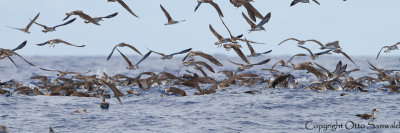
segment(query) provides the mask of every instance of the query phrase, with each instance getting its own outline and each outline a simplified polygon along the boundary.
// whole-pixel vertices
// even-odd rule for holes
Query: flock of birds
[[[356,89],[362,92],[369,92],[363,88],[373,83],[386,82],[390,84],[379,89],[386,91],[396,92],[399,93],[400,81],[398,70],[389,70],[378,68],[369,62],[371,70],[375,71],[376,78],[368,76],[356,78],[350,76],[352,72],[359,71],[358,66],[342,49],[338,41],[323,43],[315,39],[303,40],[292,38],[288,38],[277,45],[292,42],[296,42],[298,47],[308,52],[308,54],[300,53],[292,56],[287,61],[283,60],[278,61],[271,68],[261,69],[271,73],[272,76],[266,77],[251,73],[245,73],[243,70],[252,68],[257,65],[263,65],[271,61],[268,58],[258,62],[250,62],[248,58],[257,57],[272,52],[272,50],[264,51],[260,53],[256,52],[252,45],[261,43],[249,40],[243,38],[243,34],[235,36],[231,33],[228,27],[223,20],[223,13],[217,4],[211,0],[198,0],[195,12],[203,4],[209,4],[213,6],[219,15],[221,22],[229,33],[229,37],[225,38],[216,31],[210,23],[209,29],[217,39],[216,46],[225,48],[228,51],[233,50],[244,63],[235,62],[228,59],[229,62],[238,66],[237,70],[217,72],[224,74],[227,78],[220,80],[211,77],[206,73],[215,73],[212,66],[221,67],[224,65],[211,55],[201,51],[195,51],[190,48],[171,54],[166,54],[148,49],[148,52],[144,55],[132,45],[125,43],[121,43],[115,46],[107,58],[107,62],[116,50],[128,64],[127,69],[139,69],[139,64],[152,54],[160,55],[162,60],[173,58],[174,55],[186,54],[182,60],[182,67],[191,67],[195,70],[200,72],[201,74],[187,70],[185,74],[177,74],[165,72],[145,72],[141,73],[135,77],[131,77],[121,74],[110,76],[105,73],[100,77],[93,75],[87,75],[90,71],[82,73],[39,68],[44,71],[49,71],[57,73],[57,78],[53,79],[47,76],[37,75],[32,76],[31,79],[38,80],[34,87],[25,85],[13,80],[0,82],[0,94],[11,96],[12,94],[58,96],[98,97],[102,97],[101,109],[107,109],[111,106],[104,100],[111,97],[106,90],[110,89],[121,104],[121,97],[127,94],[140,95],[139,91],[133,90],[126,91],[126,94],[120,91],[116,86],[138,88],[146,90],[156,86],[163,86],[165,93],[183,96],[187,95],[185,91],[176,86],[184,86],[196,89],[195,95],[203,95],[215,93],[219,89],[224,90],[231,85],[238,85],[251,86],[265,84],[266,88],[302,88],[320,91],[329,90],[352,90]],[[85,23],[91,23],[97,25],[104,19],[110,19],[118,15],[118,12],[102,17],[92,17],[79,10],[66,13],[64,20],[67,22],[54,26],[48,26],[38,23],[39,13],[33,18],[25,28],[21,28],[9,27],[30,34],[29,28],[34,24],[43,28],[42,33],[55,32],[57,27],[66,26],[74,22],[76,18],[66,21],[71,16],[76,15],[83,19]],[[242,12],[242,16],[250,26],[249,33],[253,32],[266,30],[263,26],[268,23],[271,18],[271,11],[264,16],[259,12],[252,5],[253,0],[229,0],[236,7],[245,7],[247,15]],[[346,65],[339,60],[335,68],[332,72],[316,62],[304,62],[296,64],[292,62],[294,58],[302,56],[309,56],[312,61],[320,56],[334,53],[341,54],[344,56],[358,68],[349,70]],[[28,43],[25,41],[13,49],[0,49],[0,59],[8,58],[18,69],[18,66],[11,57],[15,55],[22,59],[31,66],[36,66],[15,52],[23,47]],[[316,80],[311,80],[306,83],[300,83],[295,76],[290,73],[293,71],[305,71],[315,76]],[[134,64],[118,49],[125,47],[132,49],[136,53],[143,57]],[[85,47],[85,45],[76,45],[60,39],[54,39],[36,45],[40,46],[49,45],[51,48],[60,43],[76,47]],[[160,7],[167,19],[166,25],[178,24],[186,20],[174,20],[165,8],[161,4]],[[400,42],[390,46],[384,46],[379,52],[376,58],[377,60],[383,48],[385,53],[398,49]],[[117,2],[123,6],[132,16],[139,17],[121,0],[108,0],[108,2]],[[320,46],[320,51],[314,51],[304,46],[307,43],[312,43]],[[250,51],[250,55],[246,55],[241,51],[242,47],[239,41],[245,43]],[[372,114],[362,114],[356,115],[362,118],[367,119],[373,117],[376,109],[373,109]],[[293,6],[299,3],[309,3],[309,0],[294,0],[289,6]],[[260,91],[246,91],[245,93],[252,94],[261,93]],[[76,113],[86,113],[86,110],[81,111],[77,110]],[[199,87],[209,84],[209,88]],[[256,24],[257,19],[262,20]],[[281,69],[291,70],[285,72]],[[319,1],[313,0],[318,5]],[[68,78],[67,75],[73,75]],[[341,96],[347,95],[342,93]]]

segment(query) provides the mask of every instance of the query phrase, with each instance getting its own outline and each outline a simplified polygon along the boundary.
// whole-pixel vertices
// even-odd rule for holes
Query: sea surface
[[[129,95],[121,97],[122,105],[114,98],[106,99],[110,104],[110,110],[100,110],[101,98],[88,98],[64,96],[36,96],[14,95],[7,97],[0,94],[0,125],[6,125],[11,133],[18,132],[24,133],[33,132],[48,132],[51,126],[56,133],[69,132],[89,133],[98,132],[161,132],[196,133],[201,132],[218,133],[223,132],[234,133],[238,132],[245,133],[290,132],[379,132],[400,132],[400,96],[396,93],[378,90],[389,82],[379,82],[366,87],[367,93],[356,90],[346,91],[341,90],[333,91],[319,91],[297,88],[293,89],[285,88],[267,88],[268,84],[260,84],[253,86],[230,85],[226,90],[218,90],[214,94],[198,96],[192,94],[197,91],[192,88],[181,86],[173,86],[185,90],[188,96],[183,97],[167,94],[162,90],[167,86],[153,87],[145,91],[135,87],[117,87],[126,94],[125,90],[139,90],[140,95]],[[12,65],[10,61],[6,59],[0,60],[0,67],[7,67],[0,69],[0,81],[4,82],[13,79],[26,85],[31,86],[39,81],[29,79],[34,75],[44,75],[54,79],[58,73],[43,71],[38,68],[84,72],[91,70],[87,75],[96,75],[101,76],[103,72],[109,75],[122,74],[134,77],[140,73],[149,71],[157,73],[164,71],[177,75],[184,74],[186,69],[202,75],[191,67],[181,67],[182,57],[178,56],[170,60],[162,60],[154,55],[140,64],[138,70],[126,70],[127,63],[120,57],[114,56],[108,62],[105,57],[56,57],[32,56],[25,58],[35,64],[35,67],[30,66],[18,58],[14,57],[19,69]],[[367,75],[374,77],[367,61],[371,62],[379,68],[390,69],[400,69],[400,64],[398,57],[382,57],[378,61],[373,57],[352,57],[359,67],[355,66],[345,58],[334,56],[325,56],[312,61],[307,57],[301,57],[294,59],[294,64],[307,61],[315,62],[333,71],[338,61],[342,60],[344,64],[348,64],[348,70],[358,68],[361,70],[349,75],[356,78]],[[276,57],[263,56],[249,59],[254,64],[267,58],[271,58],[270,62],[265,65],[258,66],[240,73],[254,73],[267,79],[271,77],[271,73],[260,69],[269,68],[276,62],[282,59],[287,60],[290,56],[282,56]],[[237,66],[230,63],[225,59],[242,62],[240,58],[219,55],[217,58],[224,66],[220,68],[210,63],[217,73],[205,72],[220,81],[225,78],[224,74],[217,72],[223,70],[236,70]],[[305,85],[317,78],[306,71],[292,71],[291,74],[295,75],[296,81]],[[376,119],[370,120],[362,120],[354,115],[362,113],[370,113],[373,108],[377,108]],[[262,92],[254,95],[243,93],[250,90],[257,90]],[[375,127],[372,125],[393,125],[398,128]],[[128,56],[134,64],[141,57],[135,56]],[[86,109],[89,113],[79,114],[73,111]],[[290,72],[287,68],[276,67],[278,70]],[[211,85],[202,85],[201,88],[207,88]],[[204,60],[196,56],[195,60]],[[341,92],[348,95],[340,96]]]

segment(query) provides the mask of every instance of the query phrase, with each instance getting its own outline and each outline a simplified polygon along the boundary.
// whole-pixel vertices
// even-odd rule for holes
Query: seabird
[[[167,59],[172,59],[173,56],[179,54],[183,54],[188,52],[192,50],[192,48],[187,48],[189,49],[182,50],[182,51],[167,55],[162,53],[157,52],[150,50],[151,51],[162,56],[161,58],[162,60]]]
[[[22,56],[15,52],[9,49],[1,49],[0,47],[0,59],[6,58],[7,57],[18,69],[18,67],[14,61],[12,60],[10,56],[15,55],[19,57],[25,61],[27,63],[32,66],[36,66],[35,65],[31,63],[24,58]]]
[[[160,6],[161,8],[168,20],[167,23],[163,24],[166,25],[168,25],[177,24],[177,23],[185,21],[186,20],[177,21],[172,19],[170,15],[164,8],[160,3]]]
[[[266,31],[264,27],[262,26],[265,24],[270,20],[271,16],[271,12],[268,13],[259,24],[255,25],[257,24],[253,23],[242,11],[242,15],[250,26],[251,26],[251,30],[250,28],[249,33],[253,31],[259,31],[263,30]]]
[[[103,21],[103,18],[110,18],[114,17],[118,15],[118,12],[114,13],[104,17],[94,17],[93,20],[97,22]],[[86,20],[85,19],[84,23],[90,23],[90,21]]]
[[[67,45],[78,47],[85,47],[85,45],[78,45],[80,46],[72,44],[68,42],[64,41],[60,39],[52,39],[54,40],[50,40],[40,44],[36,44],[36,45],[41,46],[43,46],[47,44],[50,44],[49,47],[53,46],[54,48],[55,46],[55,44],[62,43],[66,44]]]
[[[224,17],[222,12],[218,5],[214,2],[211,0],[198,0],[198,2],[197,6],[196,6],[194,11],[195,11],[199,8],[202,3],[208,3],[212,5],[217,11],[219,15],[219,16]]]
[[[306,47],[298,45],[298,47],[299,47],[306,50],[310,53],[310,56],[312,60],[315,60],[318,56],[326,54],[331,54],[329,52],[333,50],[329,50],[331,49],[325,51],[313,54],[311,50]]]
[[[103,90],[102,101],[100,104],[100,108],[103,109],[108,109],[110,105],[109,104],[109,103],[105,101],[105,96],[106,92],[104,91]]]
[[[106,0],[109,2],[117,2],[122,6],[131,14],[136,17],[139,17],[134,13],[133,12],[122,0]]]
[[[260,44],[264,44],[265,43],[260,43],[252,41],[245,39],[239,39],[244,35],[242,34],[241,34],[235,37],[236,36],[233,36],[226,24],[224,22],[222,18],[220,16],[220,19],[222,23],[227,30],[230,36],[230,40],[231,38],[230,42],[235,43],[237,43],[237,40],[245,42],[254,43]]]
[[[110,54],[108,55],[107,60],[108,61],[111,57],[113,53],[117,47],[127,47],[133,50],[139,54],[142,55],[141,52],[136,49],[136,48],[129,44],[127,44],[123,42],[121,43],[117,44],[119,45],[114,46],[114,47]]]
[[[39,17],[40,13],[38,13],[35,17],[35,18],[31,20],[29,24],[24,28],[16,28],[8,26],[10,28],[22,31],[29,34],[29,32],[30,34],[29,29],[34,22],[35,22],[38,17]]]
[[[76,10],[69,13],[66,13],[67,16],[62,20],[64,20],[68,19],[71,15],[77,15],[83,19],[85,19],[85,20],[97,25],[101,25],[100,24],[96,22],[93,18],[88,15],[84,13],[80,10]]]
[[[75,18],[72,19],[62,24],[51,27],[49,27],[45,25],[35,22],[34,23],[44,28],[45,29],[41,31],[45,33],[49,32],[56,31],[56,28],[62,26],[67,25],[75,21],[77,19]]]
[[[226,38],[222,37],[219,33],[215,31],[213,27],[212,28],[211,24],[209,24],[209,28],[213,34],[217,37],[218,41],[219,42],[215,42],[215,46],[216,45],[220,46],[220,44],[225,43],[227,43],[232,42],[231,38]]]
[[[171,93],[176,94],[180,96],[187,96],[185,91],[181,89],[173,87],[166,87],[168,88],[164,88],[164,91],[167,93]]]
[[[386,48],[384,52],[387,53],[388,53],[393,50],[398,50],[397,44],[398,46],[400,43],[400,42],[397,42],[396,44],[389,46],[385,46],[381,48],[377,55],[376,60],[377,60],[381,52],[384,48]]]
[[[240,71],[246,69],[248,69],[256,65],[262,65],[267,63],[271,60],[269,59],[267,59],[262,61],[258,63],[252,64],[249,63],[245,64],[236,63],[228,59],[228,61],[236,65],[237,65],[241,66],[237,69]]]
[[[294,6],[296,4],[300,2],[301,3],[310,3],[309,0],[293,0],[291,4],[290,5],[290,6]],[[316,0],[312,0],[319,5],[321,4]]]
[[[375,109],[372,109],[372,110],[371,114],[366,114],[368,113],[362,114],[357,114],[356,116],[360,117],[362,119],[368,119],[373,118],[374,120],[374,116],[375,112],[379,112]]]
[[[280,45],[285,42],[287,41],[294,40],[292,41],[297,41],[298,43],[298,45],[302,45],[306,43],[307,42],[312,42],[316,43],[322,47],[323,47],[322,43],[321,43],[318,41],[314,39],[306,40],[301,40],[294,38],[290,38],[286,39],[279,43],[278,45]]]

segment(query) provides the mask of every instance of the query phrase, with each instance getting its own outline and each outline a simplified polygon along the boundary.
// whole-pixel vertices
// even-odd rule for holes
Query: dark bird
[[[110,54],[108,55],[107,60],[108,61],[111,57],[113,53],[117,47],[127,47],[133,50],[139,54],[142,55],[140,52],[141,51],[139,51],[133,46],[129,44],[123,42],[121,43],[117,44],[119,45],[114,46],[114,47]]]
[[[9,49],[1,49],[0,47],[0,59],[7,58],[18,68],[18,67],[15,62],[14,62],[10,56],[16,55],[17,56],[24,60],[25,62],[32,66],[36,66],[35,65],[31,63],[24,58],[22,56],[15,52]]]
[[[109,2],[117,2],[122,6],[131,14],[136,17],[139,17],[134,13],[133,12],[122,0],[106,0]]]
[[[49,27],[45,25],[35,22],[34,23],[44,28],[45,29],[41,31],[45,33],[49,32],[56,31],[56,28],[62,26],[67,25],[75,21],[77,19],[75,18],[72,19],[62,24],[51,27]]]
[[[264,30],[265,32],[265,28],[262,26],[265,24],[270,20],[271,16],[271,12],[268,13],[259,24],[255,25],[257,24],[253,23],[242,11],[242,15],[250,26],[251,26],[251,30],[250,28],[249,33],[252,31],[259,31]]]
[[[86,45],[78,45],[80,46],[72,44],[68,42],[64,41],[60,39],[52,39],[54,40],[50,40],[40,44],[36,44],[39,46],[42,46],[48,44],[50,44],[49,47],[53,46],[54,48],[55,46],[55,44],[62,43],[66,44],[67,45],[78,47],[83,47]]]
[[[272,52],[272,50],[266,51],[262,53],[256,53],[255,51],[249,42],[246,42],[249,49],[251,53],[249,53],[251,54],[246,56],[249,57],[255,57],[259,56],[263,54],[267,54],[271,52]]]
[[[115,13],[114,13],[104,17],[94,17],[93,20],[95,20],[97,22],[103,21],[103,18],[110,18],[114,17],[118,15],[118,12],[117,12]],[[90,23],[90,21],[86,20],[85,19],[84,23]]]
[[[105,96],[106,92],[104,91],[103,90],[102,101],[100,104],[100,108],[103,109],[108,109],[110,105],[109,104],[109,103],[105,101]]]
[[[151,51],[154,53],[161,55],[163,57],[161,58],[162,60],[167,59],[172,59],[172,58],[174,55],[183,54],[188,52],[192,50],[192,48],[187,48],[189,49],[182,50],[182,51],[167,55],[162,53],[157,52],[150,50]]]
[[[301,3],[310,3],[309,0],[293,0],[291,4],[290,5],[290,6],[294,6],[296,4],[300,2]],[[321,4],[316,0],[312,0],[319,5]]]
[[[29,34],[29,32],[30,34],[29,29],[34,22],[35,22],[38,17],[39,17],[40,13],[38,13],[35,17],[35,18],[31,20],[29,24],[24,28],[16,28],[8,26],[10,28],[22,31]]]
[[[362,119],[368,119],[373,118],[374,119],[375,112],[379,112],[375,109],[372,109],[372,110],[371,114],[366,114],[368,113],[362,114],[357,114],[356,116],[360,117]]]
[[[198,2],[197,6],[196,6],[194,11],[195,11],[199,8],[202,3],[208,3],[212,5],[217,11],[219,15],[219,16],[224,17],[222,12],[218,5],[214,2],[211,0],[198,0]]]
[[[96,22],[93,18],[88,15],[84,13],[80,10],[76,10],[69,13],[66,13],[67,16],[62,20],[64,20],[68,19],[71,15],[77,15],[83,19],[90,22],[91,23],[98,25],[100,25],[100,24]]]
[[[160,6],[161,8],[168,20],[167,23],[163,24],[166,25],[168,25],[177,24],[177,23],[185,21],[186,20],[177,21],[172,19],[170,15],[164,8],[160,3]]]

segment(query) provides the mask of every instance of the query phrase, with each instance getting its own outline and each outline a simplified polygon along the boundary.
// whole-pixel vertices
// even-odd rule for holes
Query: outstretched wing
[[[192,50],[192,48],[187,48],[189,49],[182,50],[182,51],[171,54],[171,56],[179,54],[183,54],[188,52]]]
[[[142,55],[140,51],[139,51],[134,47],[131,45],[124,43],[119,43],[121,44],[116,45],[120,47],[126,47],[124,46],[128,47],[136,52],[141,55]]]
[[[216,9],[219,15],[219,16],[224,17],[222,12],[218,5],[212,1],[208,2]]]
[[[168,21],[172,21],[172,18],[171,18],[169,13],[165,10],[161,4],[160,5],[160,6],[166,17],[167,17]]]
[[[246,57],[240,49],[241,48],[236,47],[232,47],[236,53],[240,56],[242,60],[248,64],[250,64],[250,63]]]
[[[70,20],[65,23],[64,23],[53,27],[55,28],[61,26],[67,25],[75,21],[77,19],[75,18],[74,18]]]
[[[242,11],[242,16],[244,17],[247,22],[251,27],[252,28],[256,27],[256,25],[245,15]]]
[[[31,22],[27,25],[25,29],[28,30],[31,26],[36,20],[39,16],[40,15],[40,11],[35,17],[32,21],[31,19]]]
[[[377,55],[376,60],[377,60],[381,52],[384,48],[387,48],[387,46],[385,46],[381,48]]]
[[[122,0],[117,0],[119,4],[125,8],[128,12],[136,17],[139,17],[134,13],[133,12]]]
[[[99,17],[102,18],[110,18],[114,17],[118,15],[118,12],[114,13],[110,15],[103,17]]]
[[[133,65],[127,57],[120,51],[118,50],[120,49],[116,49],[124,59],[128,64],[131,69],[133,66]]]
[[[63,40],[59,39],[56,40],[58,41],[65,44],[72,46],[79,47],[84,47],[86,45],[80,45],[80,46],[72,44]]]
[[[17,47],[11,50],[14,51],[18,50],[24,47],[27,43],[27,41],[25,41],[22,43]]]
[[[279,43],[278,45],[280,45],[285,42],[291,40],[298,41],[296,42],[301,42],[301,41],[295,38],[290,38],[286,39]]]
[[[210,23],[209,26],[209,27],[211,31],[219,40],[223,40],[224,39],[220,34],[215,31],[211,25]]]
[[[202,52],[199,52],[195,54],[198,55],[208,60],[214,64],[218,66],[223,66],[219,61],[212,56],[208,54]]]
[[[271,16],[271,12],[269,12],[257,26],[261,27],[270,20]]]
[[[136,64],[137,67],[143,60],[144,60],[153,52],[151,51],[150,51],[142,57]]]
[[[262,65],[267,63],[271,60],[269,59],[267,59],[258,63],[252,64],[253,65]]]

